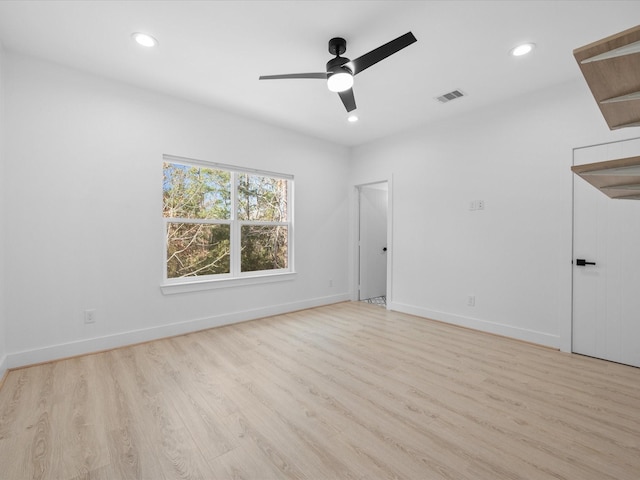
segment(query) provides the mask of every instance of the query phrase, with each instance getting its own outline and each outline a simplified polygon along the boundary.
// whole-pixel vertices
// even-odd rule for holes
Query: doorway
[[[613,199],[574,174],[573,249],[572,352],[640,367],[640,293],[640,200]],[[640,155],[640,138],[574,149],[573,164],[578,165],[594,163]]]
[[[387,181],[358,186],[358,300],[383,306],[387,305],[388,224],[389,189]]]

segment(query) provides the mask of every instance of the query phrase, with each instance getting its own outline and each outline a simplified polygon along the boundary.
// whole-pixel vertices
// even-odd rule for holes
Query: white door
[[[359,295],[360,300],[378,297],[386,295],[387,267],[387,219],[388,187],[386,182],[359,187],[359,278],[360,282]]]
[[[572,350],[577,353],[640,367],[640,200],[613,200],[578,176],[574,175],[573,316]],[[640,155],[640,139],[574,150],[574,164],[579,165]]]

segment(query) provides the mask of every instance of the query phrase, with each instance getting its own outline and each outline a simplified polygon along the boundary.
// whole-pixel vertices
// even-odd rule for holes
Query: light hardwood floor
[[[640,476],[640,369],[574,355],[393,312],[363,303],[343,303],[13,371],[0,391],[0,479],[261,479],[513,479],[638,480]]]

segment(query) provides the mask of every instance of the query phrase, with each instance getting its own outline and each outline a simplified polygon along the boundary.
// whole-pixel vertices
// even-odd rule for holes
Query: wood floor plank
[[[138,422],[136,420],[136,405],[131,402],[123,387],[123,375],[120,371],[120,366],[115,359],[115,352],[107,352],[95,356],[95,373],[97,380],[97,394],[102,400],[101,416],[107,433],[107,447],[111,461],[110,466],[113,473],[112,477],[125,480],[131,480],[140,478],[142,466],[141,462],[157,463],[151,455],[144,455],[141,451],[143,439]]]
[[[131,355],[122,358],[131,367],[125,371],[125,378],[128,371],[135,370],[135,375],[129,378],[130,382],[125,391],[136,399],[137,410],[136,419],[143,427],[139,429],[144,436],[143,444],[151,448],[160,470],[165,478],[194,479],[205,478],[208,471],[208,465],[201,452],[181,418],[172,401],[172,397],[178,393],[173,385],[168,385],[167,377],[174,374],[173,370],[168,371],[154,362],[154,358],[158,355],[157,351],[165,340],[157,342],[139,345],[131,349]],[[146,467],[142,472],[148,471]]]
[[[109,464],[106,429],[101,416],[95,415],[96,411],[102,411],[101,402],[103,397],[97,394],[96,389],[101,381],[91,367],[95,359],[86,355],[55,364],[55,374],[51,394],[54,401],[51,408],[50,425],[52,433],[52,457],[54,464],[51,470],[62,473],[65,478],[87,477],[89,472],[96,471]]]
[[[47,479],[203,479],[319,479],[500,480],[504,479],[633,480],[640,478],[640,369],[580,356],[390,311],[370,304],[348,302],[258,320],[9,372],[0,391],[0,480]]]

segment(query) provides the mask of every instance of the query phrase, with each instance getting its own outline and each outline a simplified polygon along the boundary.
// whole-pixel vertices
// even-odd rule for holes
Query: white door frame
[[[359,188],[377,184],[386,183],[388,188],[387,211],[387,254],[386,305],[386,309],[392,309],[393,295],[392,283],[393,275],[393,256],[394,252],[393,247],[393,177],[390,178],[354,185],[353,190],[353,199],[354,223],[352,252],[353,264],[352,277],[353,281],[352,286],[352,293],[351,297],[352,301],[358,301],[359,291],[360,260],[359,255],[360,208],[359,203]]]

